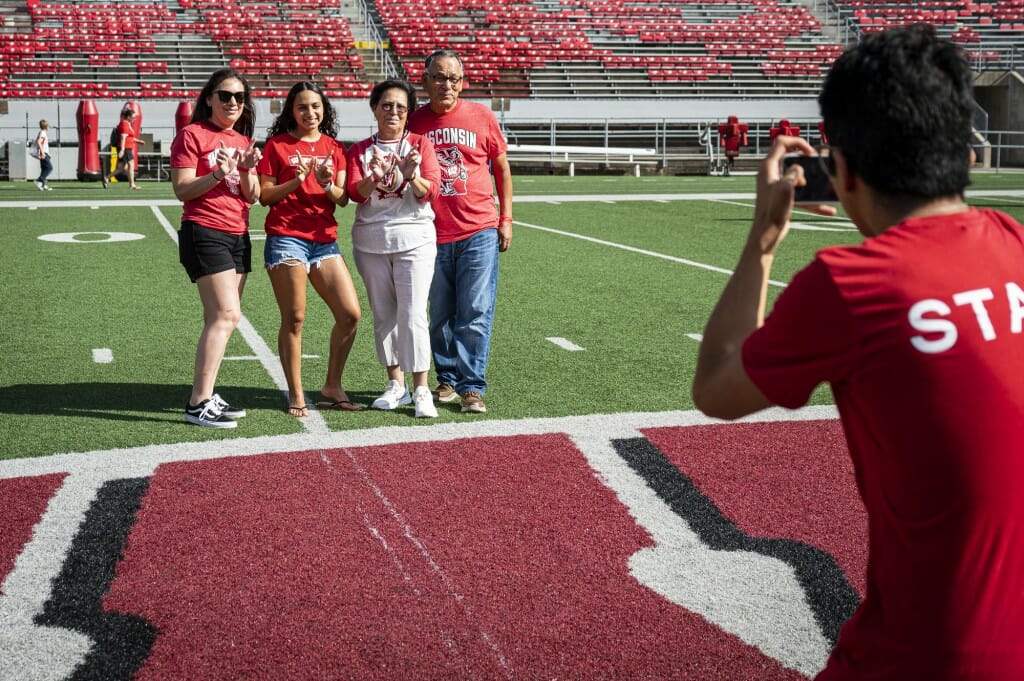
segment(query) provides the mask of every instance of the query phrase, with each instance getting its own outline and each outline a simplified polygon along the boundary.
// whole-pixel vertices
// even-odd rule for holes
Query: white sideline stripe
[[[568,351],[582,351],[584,348],[573,343],[562,337],[547,337],[546,340]]]
[[[689,266],[725,274],[732,275],[733,271],[731,270],[686,259],[668,255],[596,238],[575,233],[532,224],[515,220],[514,224],[529,228],[579,239],[586,241],[627,251],[662,259]],[[774,286],[785,288],[786,283],[769,279],[768,283]]]
[[[102,364],[111,363],[113,362],[113,355],[111,350],[107,348],[97,348],[92,350],[92,357],[94,362]]]
[[[288,400],[288,388],[282,365],[274,353],[252,325],[243,313],[236,328],[277,386]],[[323,416],[316,409],[309,409],[308,416],[297,420],[309,433],[327,433],[329,429]],[[178,242],[177,231],[155,204],[151,206],[151,210],[157,220],[171,237],[176,245]]]
[[[457,422],[410,426],[391,426],[363,429],[262,436],[235,439],[148,445],[138,447],[55,454],[50,456],[0,460],[0,479],[64,473],[99,475],[102,481],[151,475],[158,466],[165,463],[310,450],[386,445],[414,442],[450,441],[454,439],[583,432],[628,426],[634,429],[724,424],[722,420],[708,417],[696,410],[695,411],[633,412],[579,416]],[[767,409],[737,421],[749,423],[838,419],[838,412],[833,405],[824,405],[792,410],[777,408]]]
[[[750,192],[715,192],[711,193],[644,193],[608,195],[579,194],[517,195],[512,198],[514,203],[600,202],[604,201],[627,202],[676,201],[754,200],[755,196]],[[132,200],[121,199],[117,200],[49,200],[42,202],[34,202],[25,200],[11,201],[0,201],[0,208],[21,208],[25,209],[48,208],[87,208],[98,204],[102,206],[127,207],[180,206],[180,201],[164,199],[138,199]],[[965,193],[968,200],[972,197],[1009,197],[1024,198],[1024,190],[1012,189],[972,190],[968,189]]]

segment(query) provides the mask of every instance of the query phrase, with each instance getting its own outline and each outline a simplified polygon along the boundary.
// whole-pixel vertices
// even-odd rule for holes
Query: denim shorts
[[[325,243],[294,237],[268,235],[265,242],[264,253],[265,267],[269,269],[282,264],[303,264],[308,272],[311,266],[328,259],[342,256],[336,241]]]

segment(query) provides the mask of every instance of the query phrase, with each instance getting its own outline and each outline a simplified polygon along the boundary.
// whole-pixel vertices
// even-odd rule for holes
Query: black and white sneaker
[[[187,402],[184,415],[185,420],[190,423],[201,426],[215,428],[235,428],[238,424],[222,412],[212,398],[204,400],[195,406],[190,406]]]
[[[222,398],[218,394],[214,394],[210,399],[220,410],[223,415],[233,419],[238,419],[246,417],[246,411],[240,408],[234,407],[229,404]]]

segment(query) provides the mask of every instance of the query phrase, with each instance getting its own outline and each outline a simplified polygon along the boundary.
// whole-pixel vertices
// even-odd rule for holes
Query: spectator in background
[[[766,289],[774,254],[788,231],[795,185],[803,185],[802,169],[796,164],[780,177],[779,163],[786,151],[813,152],[800,138],[780,136],[760,168],[752,229],[738,264],[708,322],[699,353],[693,387],[695,405],[711,417],[737,418],[772,405],[799,408],[821,381],[831,385],[868,515],[869,548],[866,597],[843,629],[819,680],[867,679],[1024,679],[1024,397],[1021,323],[1024,318],[1024,227],[1002,212],[969,208],[962,197],[969,180],[973,104],[971,69],[954,44],[938,38],[932,26],[917,25],[869,35],[834,62],[819,99],[832,154],[822,158],[844,209],[866,239],[860,246],[826,248],[786,287],[765,319]]]
[[[427,300],[433,276],[437,251],[432,201],[438,197],[440,172],[433,146],[426,137],[405,131],[408,113],[416,104],[415,91],[409,83],[399,80],[385,80],[375,86],[370,97],[370,107],[377,122],[378,132],[349,149],[348,192],[357,205],[352,237],[356,263],[365,284],[373,315],[375,341],[378,360],[385,366],[389,381],[384,392],[373,404],[374,408],[388,410],[413,402],[416,417],[435,418],[437,413],[428,384],[431,355],[430,337],[427,318]],[[412,371],[414,391],[411,397],[406,384],[404,370]]]
[[[110,151],[117,154],[117,163],[111,174],[116,176],[119,172],[125,172],[129,180],[130,189],[140,189],[135,180],[135,160],[138,153],[138,145],[145,142],[137,137],[133,125],[136,114],[135,110],[130,108],[124,108],[121,113],[121,119],[117,128],[118,145]],[[108,176],[104,173],[102,177],[103,188],[107,188],[109,181]]]
[[[260,189],[256,174],[251,172],[262,156],[251,139],[256,117],[248,84],[241,74],[227,67],[214,72],[199,93],[190,123],[179,131],[172,144],[170,164],[174,194],[185,204],[178,236],[180,260],[192,282],[196,284],[203,309],[204,324],[197,347],[192,392],[186,404],[184,417],[187,422],[206,427],[233,428],[246,411],[229,404],[215,392],[215,383],[228,341],[240,319],[240,300],[251,264],[251,244],[248,229],[249,207],[259,199]]]
[[[487,411],[483,398],[488,385],[486,377],[498,280],[498,253],[508,250],[512,236],[512,179],[506,155],[507,145],[493,112],[481,104],[459,100],[464,83],[464,67],[458,54],[450,50],[438,50],[426,59],[423,85],[431,100],[409,116],[408,129],[429,139],[435,148],[441,171],[440,195],[433,202],[438,249],[429,298],[431,343],[439,384],[434,394],[442,402],[461,400],[461,412],[480,413]],[[493,195],[496,186],[499,206],[496,213]]]
[[[45,119],[39,120],[39,130],[33,142],[32,156],[38,159],[40,163],[40,173],[34,183],[40,191],[49,191],[53,189],[46,182],[53,169],[52,158],[49,152],[48,130],[50,126],[49,122]]]
[[[331,330],[327,373],[321,392],[328,400],[316,406],[342,410],[358,410],[342,386],[342,376],[361,315],[359,300],[350,274],[338,246],[335,207],[347,205],[345,148],[336,138],[337,126],[334,108],[316,82],[298,82],[290,89],[281,112],[271,126],[258,168],[261,187],[260,202],[270,207],[265,223],[266,238],[264,260],[280,311],[281,322],[278,334],[278,348],[289,391],[289,414],[299,418],[309,416],[301,376],[302,350],[302,332],[306,311],[307,279],[331,311],[335,323]]]

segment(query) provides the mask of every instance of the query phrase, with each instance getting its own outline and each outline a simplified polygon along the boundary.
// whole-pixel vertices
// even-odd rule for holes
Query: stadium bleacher
[[[251,2],[243,0],[172,0],[168,2],[103,2],[28,0],[17,2],[0,2],[0,97],[69,98],[193,98],[212,71],[228,63],[248,75],[256,97],[279,97],[298,79],[314,79],[326,83],[332,97],[364,97],[370,87],[348,23],[334,0]]]
[[[463,54],[467,68],[466,97],[599,98],[815,97],[821,80],[849,36],[915,21],[929,22],[963,46],[979,68],[1003,68],[1024,45],[1024,0],[998,0],[978,4],[969,0],[826,0],[824,16],[795,0],[439,0],[361,0],[396,67],[381,64],[367,65],[352,30],[350,0],[132,0],[120,2],[85,0],[0,0],[0,98],[192,98],[213,69],[229,64],[248,75],[256,97],[280,98],[296,79],[320,80],[331,97],[365,97],[372,83],[387,75],[402,75],[417,83],[425,56],[439,46],[450,46]]]

